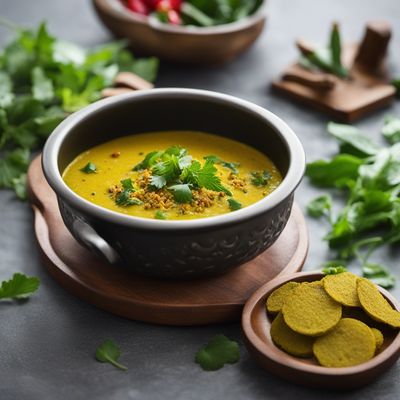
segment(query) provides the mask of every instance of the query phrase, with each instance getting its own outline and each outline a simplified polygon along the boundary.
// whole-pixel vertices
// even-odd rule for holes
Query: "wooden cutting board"
[[[55,195],[43,176],[40,155],[31,163],[28,174],[28,187],[31,201],[35,216],[35,233],[47,270],[60,285],[79,298],[100,308],[126,318],[159,324],[174,325],[200,325],[239,320],[245,302],[255,290],[278,275],[300,271],[307,255],[308,245],[308,234],[304,218],[299,207],[295,204],[289,221],[285,229],[275,244],[257,258],[226,274],[211,278],[187,281],[157,280],[139,276],[124,268],[111,265],[97,258],[75,241],[62,221]]]

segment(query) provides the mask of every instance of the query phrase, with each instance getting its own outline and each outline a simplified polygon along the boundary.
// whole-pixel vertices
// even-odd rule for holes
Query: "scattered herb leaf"
[[[225,335],[219,334],[214,337],[209,343],[197,352],[195,360],[201,367],[204,371],[214,371],[222,368],[226,363],[233,364],[238,362],[240,357],[239,346],[237,342],[229,340]]]
[[[128,368],[117,361],[120,357],[120,350],[118,346],[111,340],[106,340],[97,348],[95,353],[96,359],[100,362],[105,363],[109,363],[121,370],[126,371]]]
[[[240,209],[242,208],[242,204],[236,200],[232,198],[230,198],[227,200],[231,211],[235,211]]]
[[[97,172],[97,168],[95,164],[91,162],[88,162],[84,167],[80,169],[83,172],[87,174],[95,173]]]
[[[155,219],[164,220],[168,219],[167,218],[167,217],[166,213],[160,210],[157,210],[155,214]]]
[[[262,186],[266,186],[271,177],[269,171],[265,170],[261,172],[259,171],[255,171],[251,172],[251,183],[256,186],[258,187]]]
[[[395,283],[395,278],[383,265],[377,264],[366,263],[362,268],[363,276],[374,282],[376,284],[380,286],[388,289],[394,287]]]
[[[0,299],[22,299],[30,297],[32,294],[38,290],[40,283],[39,279],[36,277],[29,277],[21,273],[15,273],[11,279],[7,281],[2,281],[0,288]]]
[[[333,275],[348,271],[347,270],[347,268],[341,265],[337,265],[337,263],[335,262],[328,262],[324,268],[323,267],[322,272],[326,275]]]
[[[328,195],[322,195],[312,200],[307,206],[307,211],[309,215],[315,218],[319,218],[325,215],[326,216],[330,219],[331,217],[332,204],[332,200],[330,196]]]
[[[177,203],[190,203],[192,200],[192,193],[189,184],[178,184],[176,185],[171,186],[167,189],[169,189],[173,191],[174,199]]]
[[[209,155],[204,157],[205,160],[209,160],[213,162],[214,164],[218,164],[232,171],[233,174],[237,175],[239,172],[238,168],[240,165],[240,163],[238,162],[227,162],[223,160],[217,156],[213,155]]]
[[[400,142],[400,119],[395,117],[389,116],[387,116],[384,121],[384,125],[381,131],[383,135],[390,144],[394,144]]]

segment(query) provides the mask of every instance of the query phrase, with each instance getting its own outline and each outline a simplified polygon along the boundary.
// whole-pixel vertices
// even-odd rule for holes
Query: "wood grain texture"
[[[292,356],[279,349],[272,341],[270,332],[272,320],[271,316],[266,313],[266,302],[269,295],[278,287],[289,281],[304,282],[309,282],[322,279],[323,274],[319,272],[301,272],[278,277],[269,282],[257,290],[247,301],[243,311],[242,320],[242,327],[246,346],[253,358],[264,368],[271,373],[291,382],[308,387],[335,390],[349,390],[370,384],[395,363],[400,355],[400,335],[399,330],[394,330],[379,324],[379,328],[384,334],[385,340],[381,349],[373,358],[366,362],[352,367],[334,368],[323,367],[313,359],[303,359]],[[380,292],[392,305],[396,310],[400,310],[400,305],[386,290],[379,288]]]
[[[245,302],[255,290],[278,275],[295,272],[301,269],[306,257],[308,248],[308,234],[304,218],[298,206],[294,206],[292,214],[287,226],[275,244],[264,253],[246,264],[224,275],[212,278],[187,281],[165,281],[151,279],[139,276],[122,267],[109,265],[97,258],[76,242],[63,223],[58,208],[56,197],[44,178],[39,155],[31,164],[28,174],[28,189],[35,216],[35,231],[38,243],[44,259],[46,268],[59,284],[78,297],[98,307],[118,315],[131,319],[160,324],[175,325],[201,325],[227,321],[239,320]]]
[[[357,63],[353,64],[354,57],[357,54],[358,46],[352,45],[347,45],[344,50],[343,60],[343,64],[350,69],[350,77],[347,79],[340,79],[332,75],[331,78],[335,80],[335,86],[326,90],[321,90],[313,84],[307,84],[306,81],[310,81],[310,72],[297,63],[292,65],[285,70],[281,79],[273,82],[271,87],[278,92],[330,115],[337,120],[347,122],[352,122],[364,116],[388,105],[395,99],[396,90],[386,79],[385,74],[382,70],[374,71],[373,73]],[[321,80],[326,77],[327,73],[318,71],[312,71],[315,81]],[[290,76],[291,79],[285,79],[285,76]],[[297,79],[293,79],[294,75]]]

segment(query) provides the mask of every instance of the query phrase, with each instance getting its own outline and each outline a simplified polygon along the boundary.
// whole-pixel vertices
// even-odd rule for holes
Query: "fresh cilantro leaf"
[[[17,196],[20,200],[26,200],[27,196],[27,174],[23,173],[18,177],[12,179],[11,187],[13,188]]]
[[[233,194],[229,190],[222,185],[220,178],[216,175],[217,171],[212,160],[208,159],[202,167],[198,161],[194,161],[191,166],[184,169],[182,173],[182,178],[183,182],[192,184],[195,187],[203,187],[210,190],[227,193],[226,194],[230,196]]]
[[[269,171],[265,170],[261,172],[259,171],[255,171],[251,172],[251,183],[255,186],[259,187],[262,186],[266,186],[271,178]]]
[[[29,277],[21,273],[15,273],[11,279],[7,281],[2,281],[0,288],[0,299],[22,299],[30,297],[39,288],[40,282],[37,277]]]
[[[225,168],[226,168],[232,171],[233,174],[237,175],[239,172],[238,168],[240,165],[240,163],[236,162],[227,162],[223,160],[217,156],[213,155],[209,155],[204,157],[205,160],[209,160],[213,162],[215,164],[219,164]]]
[[[307,164],[306,175],[310,178],[311,182],[319,186],[326,187],[333,187],[340,180],[344,178],[349,179],[357,179],[359,167],[363,164],[363,160],[355,156],[344,154],[336,155],[331,161],[320,160]]]
[[[97,361],[104,363],[109,363],[115,367],[121,370],[126,371],[128,368],[118,362],[120,355],[120,350],[118,346],[111,340],[105,340],[96,350],[95,356]]]
[[[6,108],[12,105],[15,96],[12,90],[12,80],[11,80],[9,75],[5,72],[0,70],[0,108]]]
[[[160,210],[157,210],[155,214],[155,219],[163,220],[167,219],[167,217],[166,213]]]
[[[331,217],[332,201],[331,197],[327,195],[322,195],[312,200],[307,206],[307,211],[309,215],[315,218],[319,218],[324,215],[328,216],[329,218]]]
[[[232,198],[230,198],[227,200],[231,211],[235,211],[240,209],[242,208],[242,204],[234,199]]]
[[[164,177],[165,181],[169,182],[173,181],[178,178],[181,173],[181,169],[179,165],[179,159],[177,155],[165,153],[162,156],[162,160],[153,166],[152,169],[153,175],[158,175]]]
[[[214,337],[209,343],[197,352],[195,360],[201,367],[204,371],[214,371],[222,368],[226,364],[233,364],[238,362],[240,357],[239,346],[237,342],[229,340],[225,335],[219,334]]]
[[[131,197],[132,190],[126,189],[125,188],[116,198],[115,203],[119,206],[125,206],[125,207],[144,204],[143,203],[143,202],[137,198],[133,197]]]
[[[88,162],[84,167],[79,170],[87,174],[97,173],[97,168],[95,164],[91,162]]]
[[[394,144],[400,142],[400,119],[395,117],[389,116],[387,116],[384,121],[384,125],[381,131],[383,135],[390,144]]]
[[[362,267],[363,276],[374,282],[376,284],[385,288],[390,288],[394,287],[395,283],[395,278],[383,265],[377,264],[367,263]]]
[[[150,182],[150,185],[155,187],[156,188],[160,189],[164,187],[167,183],[167,182],[164,176],[156,175],[152,175]]]
[[[377,153],[381,148],[373,142],[373,141],[363,134],[356,128],[350,125],[338,124],[333,122],[329,122],[327,126],[327,131],[333,136],[338,139],[341,146],[341,152],[359,157],[365,157],[373,155]]]
[[[128,190],[133,191],[134,189],[132,180],[130,178],[126,178],[128,179],[121,180],[121,184],[124,190]]]
[[[7,154],[3,159],[0,159],[0,188],[12,188],[15,184],[13,179],[21,179],[21,176],[26,172],[29,162],[29,151],[25,149],[17,149]]]
[[[163,152],[159,151],[155,151],[148,153],[145,157],[143,161],[142,161],[133,168],[134,171],[138,171],[150,168],[150,167],[154,166],[163,154]]]
[[[44,102],[50,102],[54,96],[54,92],[53,83],[51,79],[46,77],[44,70],[41,67],[37,66],[32,69],[32,82],[33,84],[32,89],[33,99]]]
[[[192,195],[191,190],[189,184],[178,184],[176,185],[170,186],[168,189],[173,191],[174,199],[177,203],[190,203],[192,200]]]

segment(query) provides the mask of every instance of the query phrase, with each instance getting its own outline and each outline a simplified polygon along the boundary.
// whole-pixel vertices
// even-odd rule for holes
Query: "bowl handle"
[[[120,261],[120,257],[113,247],[106,242],[93,228],[82,220],[76,219],[73,223],[73,229],[74,233],[80,241],[98,255],[103,258],[109,263],[114,264]]]

